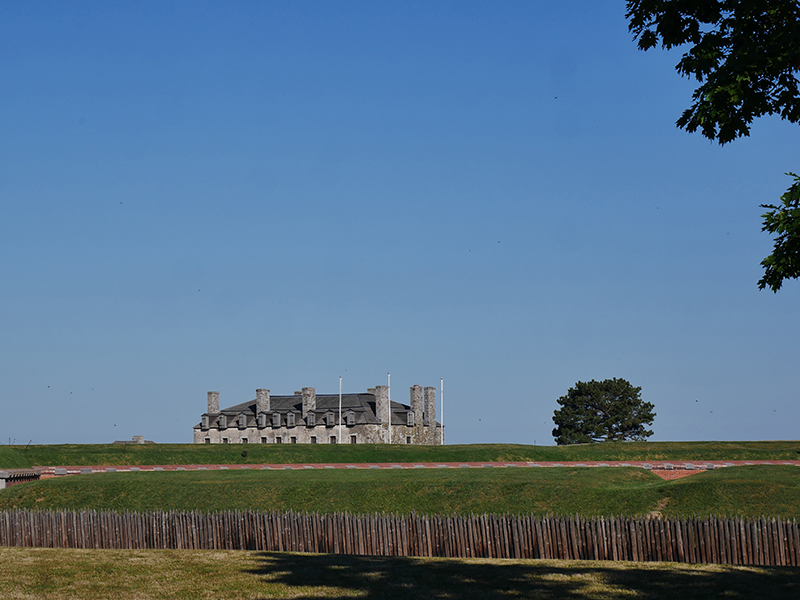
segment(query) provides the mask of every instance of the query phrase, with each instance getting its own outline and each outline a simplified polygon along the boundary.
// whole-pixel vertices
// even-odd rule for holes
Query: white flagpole
[[[441,379],[441,389],[440,393],[441,399],[441,440],[440,444],[444,446],[444,401],[443,382],[443,378],[439,378]]]
[[[392,425],[391,420],[392,415],[391,404],[391,378],[390,373],[387,372],[388,382],[387,390],[388,398],[388,439],[387,443],[391,444],[392,435],[391,428]]]
[[[338,437],[338,443],[341,444],[342,432],[342,378],[340,375],[339,380],[339,411],[338,420],[339,418]]]

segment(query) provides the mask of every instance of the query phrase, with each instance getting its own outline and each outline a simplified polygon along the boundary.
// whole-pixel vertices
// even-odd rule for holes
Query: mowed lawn
[[[422,600],[435,598],[497,600],[512,598],[560,599],[634,598],[688,600],[714,598],[788,600],[800,597],[800,569],[794,568],[576,561],[393,558],[233,551],[142,551],[0,548],[0,563],[7,567],[0,570],[0,597],[21,600],[102,600],[113,598],[191,600],[210,598],[217,600],[284,598],[306,599],[319,597],[370,600]]]
[[[21,484],[0,492],[0,510],[16,508],[43,509],[99,509],[123,511],[172,510],[197,510],[205,512],[232,510],[289,510],[314,512],[389,513],[459,514],[484,513],[642,516],[656,511],[665,517],[702,515],[773,516],[800,518],[800,468],[789,466],[750,466],[719,469],[667,482],[642,468],[503,468],[382,470],[362,469],[186,471],[182,472],[129,472],[70,476]]]
[[[242,444],[156,444],[140,445],[118,444],[96,444],[0,446],[0,469],[39,466],[229,464],[412,462],[596,461],[739,460],[798,460],[800,456],[800,441],[701,442],[618,442],[564,446],[540,446],[505,444],[484,444],[429,446],[383,445],[364,445]]]

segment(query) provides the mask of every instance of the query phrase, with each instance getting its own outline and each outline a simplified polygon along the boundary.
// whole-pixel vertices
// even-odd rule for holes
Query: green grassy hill
[[[183,510],[220,511],[232,509],[369,512],[474,513],[621,515],[643,515],[657,510],[665,516],[719,515],[800,517],[800,469],[792,466],[756,466],[719,469],[668,482],[639,468],[548,468],[376,470],[260,470],[114,473],[73,476],[22,484],[0,492],[0,508],[76,509],[85,508],[140,511],[153,510]]]
[[[4,446],[0,446],[0,468],[5,469],[21,468],[30,467],[31,465],[26,459],[23,453],[20,452],[20,447]]]
[[[142,445],[60,445],[0,446],[0,468],[64,465],[224,464],[382,462],[454,462],[523,461],[696,460],[797,460],[800,456],[800,441],[766,441],[762,442],[621,442],[565,446],[539,446],[499,444],[428,446],[380,445],[226,445],[164,444]]]

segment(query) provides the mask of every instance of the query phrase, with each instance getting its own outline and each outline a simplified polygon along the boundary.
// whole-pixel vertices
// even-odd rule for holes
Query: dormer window
[[[407,426],[414,426],[415,424],[415,415],[413,411],[409,411],[407,414]]]
[[[277,413],[273,413],[272,420],[272,425],[275,429],[281,426],[281,418],[280,414],[276,412]]]
[[[227,427],[227,416],[223,414],[222,413],[219,417],[218,424],[219,429],[226,429]]]
[[[326,426],[331,427],[335,425],[335,417],[333,412],[329,411],[328,413],[327,411],[325,418]]]
[[[210,421],[210,417],[207,415],[203,415],[202,417],[201,428],[206,431],[209,427]]]
[[[348,427],[354,426],[355,424],[355,416],[354,412],[350,411],[349,411],[346,416],[346,423]]]
[[[263,413],[262,413],[260,415],[259,413],[257,420],[259,429],[260,428],[265,428],[267,425],[267,415]]]
[[[287,414],[287,427],[294,427],[295,425],[295,413],[291,412]]]
[[[238,417],[238,425],[239,429],[244,429],[246,426],[246,415],[241,413]]]
[[[315,427],[316,425],[316,421],[315,414],[310,412],[307,416],[306,423],[307,421],[307,426],[311,427]]]

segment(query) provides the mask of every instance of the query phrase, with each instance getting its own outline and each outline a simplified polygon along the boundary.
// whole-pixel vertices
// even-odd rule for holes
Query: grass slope
[[[23,454],[19,451],[19,447],[4,446],[0,446],[0,468],[6,469],[23,468],[32,466],[27,460]]]
[[[644,515],[657,510],[665,516],[719,515],[800,517],[800,468],[784,466],[730,467],[668,482],[640,468],[534,468],[417,470],[198,471],[192,472],[117,473],[72,476],[22,484],[0,492],[0,508],[77,509],[83,508],[142,511],[151,510],[198,510],[207,512],[240,509],[370,513],[374,512],[471,514],[476,513],[619,515]]]
[[[707,460],[797,460],[800,456],[800,441],[768,441],[764,442],[622,442],[565,446],[539,446],[499,444],[428,446],[380,445],[282,445],[236,444],[226,445],[164,444],[142,445],[41,445],[0,447],[0,468],[33,466],[87,465],[202,464],[325,463],[362,462],[449,462],[516,461]]]
[[[501,560],[395,558],[223,551],[56,550],[52,549],[0,548],[0,562],[15,568],[0,570],[0,597],[20,599],[87,600],[118,598],[193,600],[200,597],[227,600],[246,598],[331,598],[373,600],[397,600],[438,598],[499,600],[508,598],[569,599],[579,600],[628,597],[667,600],[690,600],[721,597],[745,600],[780,600],[800,597],[800,568],[744,567],[713,565],[672,565],[664,563],[634,563]]]

